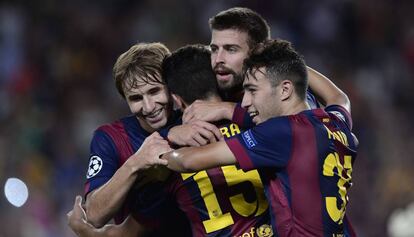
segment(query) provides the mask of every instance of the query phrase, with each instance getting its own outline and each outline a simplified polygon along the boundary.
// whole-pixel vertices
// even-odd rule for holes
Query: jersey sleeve
[[[226,140],[226,143],[236,158],[241,168],[247,170],[262,168],[278,168],[286,166],[291,153],[292,145],[292,131],[288,117],[280,117],[278,118],[273,118],[263,123],[232,138]]]
[[[347,126],[349,130],[352,130],[352,120],[351,115],[348,110],[347,111],[344,107],[337,105],[331,105],[327,107],[326,106],[325,111],[334,116]]]
[[[232,120],[232,122],[236,124],[240,127],[246,129],[251,128],[256,125],[253,122],[246,109],[241,106],[241,103],[237,103],[234,110]]]
[[[116,148],[112,140],[108,134],[101,130],[96,130],[92,139],[90,146],[90,157],[87,169],[86,179],[85,186],[85,196],[90,192],[101,186],[109,180],[114,174],[118,168],[119,162],[119,156],[116,150]]]

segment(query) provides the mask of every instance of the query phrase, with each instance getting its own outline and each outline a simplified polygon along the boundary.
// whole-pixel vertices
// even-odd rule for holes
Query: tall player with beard
[[[235,7],[220,12],[211,18],[209,22],[211,33],[211,40],[210,44],[211,52],[211,65],[216,75],[220,93],[224,102],[213,102],[197,101],[191,105],[184,111],[183,118],[183,123],[190,123],[197,120],[210,121],[217,121],[223,119],[228,119],[233,121],[240,125],[247,126],[254,126],[245,110],[239,105],[243,96],[243,90],[242,86],[243,80],[242,72],[243,62],[250,54],[255,47],[271,38],[270,28],[265,19],[256,12],[247,8]],[[308,104],[313,108],[318,107],[318,103],[310,89],[306,94]],[[309,77],[318,80],[323,76],[311,68],[307,67]],[[329,93],[336,93],[334,89]]]

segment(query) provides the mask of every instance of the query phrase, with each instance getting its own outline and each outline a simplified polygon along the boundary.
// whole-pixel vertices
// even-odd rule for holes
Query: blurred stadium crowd
[[[82,193],[88,159],[89,142],[93,131],[98,125],[115,119],[128,112],[126,105],[115,91],[111,71],[117,56],[137,41],[144,42],[161,41],[172,50],[189,43],[209,43],[210,33],[207,22],[208,18],[220,11],[233,6],[249,7],[260,13],[271,24],[272,36],[290,40],[305,57],[307,63],[330,78],[348,94],[352,102],[354,130],[360,141],[359,153],[354,170],[354,184],[350,196],[349,215],[359,236],[399,236],[388,233],[387,224],[393,210],[407,207],[414,199],[414,109],[410,104],[414,102],[414,1],[405,0],[343,0],[301,1],[297,0],[257,1],[205,1],[187,0],[178,2],[165,0],[117,1],[56,1],[41,0],[37,1],[0,1],[0,183],[2,187],[8,177],[18,177],[27,183],[30,192],[28,202],[21,208],[12,207],[2,194],[0,201],[0,236],[44,237],[73,235],[66,225],[66,212],[70,210],[76,194]]]

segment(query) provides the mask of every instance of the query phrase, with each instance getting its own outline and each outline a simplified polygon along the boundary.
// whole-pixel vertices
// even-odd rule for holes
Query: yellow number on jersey
[[[352,166],[351,162],[353,157],[345,155],[344,158],[344,164],[342,165],[340,161],[338,153],[334,152],[329,154],[325,159],[323,167],[323,176],[334,176],[334,168],[336,168],[339,179],[337,184],[339,192],[340,197],[342,202],[341,206],[338,208],[337,203],[337,197],[326,197],[325,200],[327,211],[331,219],[339,224],[342,224],[345,212],[345,208],[348,201],[347,190],[344,184],[348,184],[351,180]],[[347,175],[343,175],[344,169],[346,174]]]
[[[243,194],[238,194],[230,197],[230,201],[235,211],[242,216],[246,217],[254,214],[256,217],[266,211],[268,204],[263,191],[263,185],[257,170],[254,170],[246,172],[237,169],[236,166],[224,166],[226,167],[221,167],[227,183],[229,187],[246,181],[251,182],[255,190],[257,200],[252,203],[247,202],[244,198]],[[234,224],[234,220],[229,212],[223,213],[214,190],[211,182],[206,171],[201,171],[197,173],[186,173],[181,174],[184,180],[188,178],[192,177],[198,186],[208,212],[209,218],[208,220],[202,221],[207,233],[219,230],[231,225]]]

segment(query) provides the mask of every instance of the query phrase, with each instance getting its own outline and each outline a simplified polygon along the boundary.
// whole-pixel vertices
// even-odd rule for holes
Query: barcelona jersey
[[[354,236],[351,226],[346,217],[345,212],[348,201],[348,190],[351,186],[352,166],[356,156],[357,140],[351,132],[352,122],[350,114],[341,106],[332,105],[324,109],[307,110],[295,115],[272,118],[247,131],[227,140],[226,143],[236,158],[240,167],[246,170],[259,169],[265,186],[266,195],[270,205],[270,213],[275,236],[322,236],[331,237]]]
[[[138,150],[145,140],[150,134],[141,127],[135,116],[129,116],[109,124],[106,124],[100,127],[95,131],[90,147],[90,158],[86,176],[87,180],[85,184],[85,196],[90,192],[98,188],[110,180],[115,173],[125,162],[128,158]],[[167,227],[159,230],[165,230],[168,234],[175,233],[184,236],[189,231],[184,228],[189,229],[186,221],[184,215],[179,216],[181,212],[173,205],[169,205],[154,194],[162,192],[165,184],[161,181],[149,183],[152,185],[141,185],[139,178],[137,182],[131,189],[142,194],[146,192],[145,198],[134,196],[130,194],[122,208],[114,218],[116,223],[121,223],[126,217],[130,213],[130,209],[134,206],[134,211],[139,213],[141,217],[140,222],[150,227],[155,227],[161,224],[163,220],[157,217],[162,216],[167,217],[171,215],[176,215],[176,223],[172,224],[170,229]],[[168,131],[168,126],[173,126],[180,122],[179,114],[174,113],[168,124],[164,130],[160,131],[161,136]],[[177,223],[186,225],[181,229]],[[168,178],[163,171],[164,179]],[[159,176],[156,171],[151,173]],[[163,224],[168,225],[169,221]],[[160,234],[164,232],[156,232]],[[163,205],[158,205],[163,202]]]
[[[270,225],[270,217],[268,211],[268,203],[265,197],[264,191],[264,187],[257,170],[244,171],[234,165],[210,169],[192,173],[174,173],[168,181],[168,185],[165,186],[166,195],[159,195],[160,197],[169,196],[169,200],[174,200],[190,221],[193,237],[236,236],[251,237],[255,236],[266,237],[271,237],[273,232]],[[239,127],[235,124],[227,124],[220,127],[220,130],[224,137],[230,137],[240,133]]]

